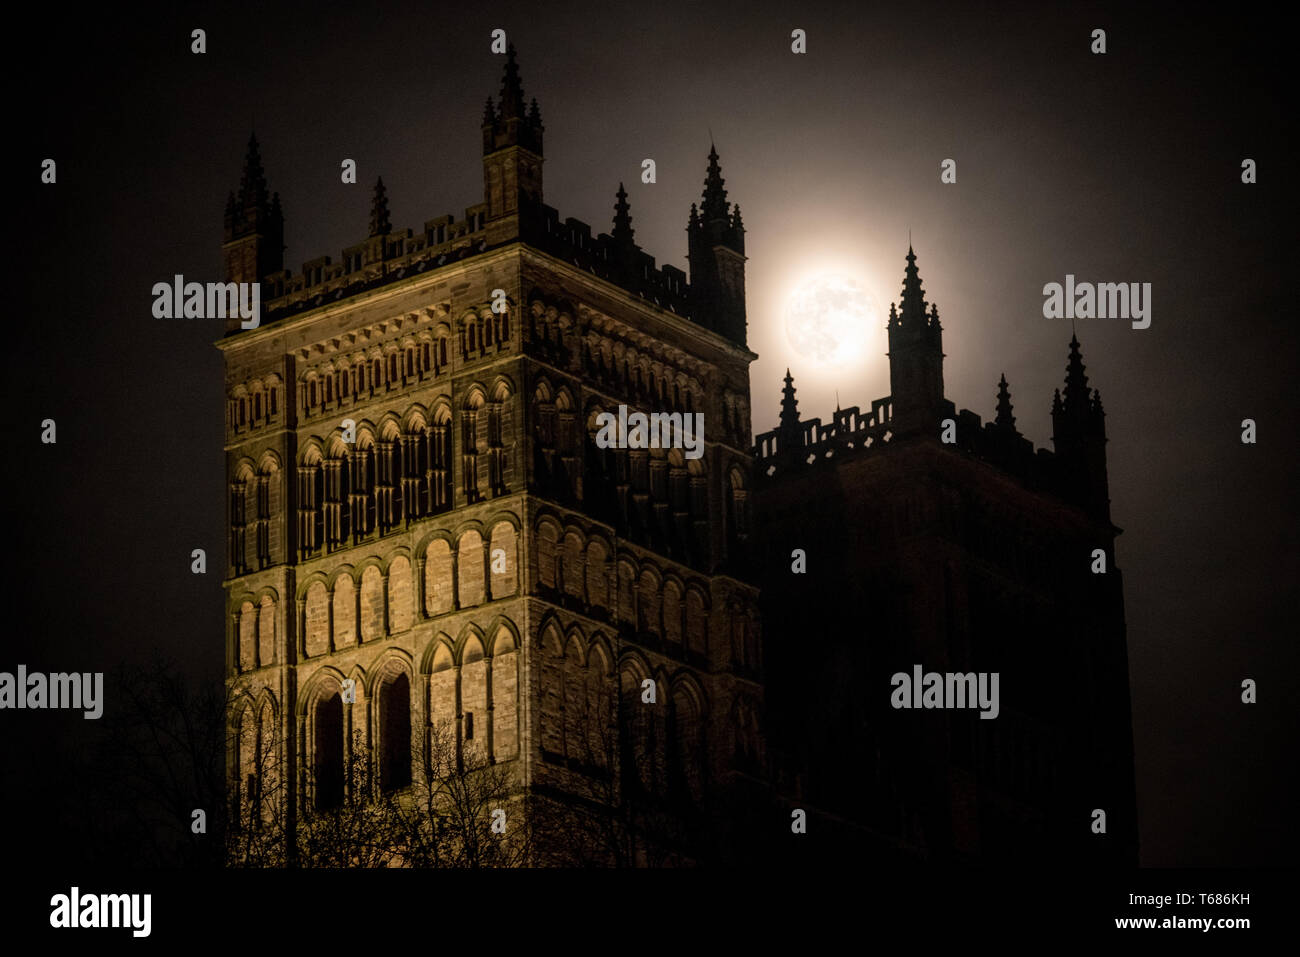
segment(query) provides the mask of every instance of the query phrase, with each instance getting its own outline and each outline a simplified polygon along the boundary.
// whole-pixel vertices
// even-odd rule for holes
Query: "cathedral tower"
[[[489,101],[483,120],[484,201],[425,223],[422,231],[394,228],[382,179],[375,185],[368,235],[340,257],[308,260],[299,272],[267,270],[260,328],[231,331],[219,344],[225,358],[230,542],[228,658],[234,740],[228,762],[232,807],[238,820],[311,821],[369,793],[412,799],[444,743],[462,766],[478,761],[508,775],[516,798],[570,817],[540,861],[644,863],[705,858],[736,817],[710,818],[725,795],[762,794],[765,768],[762,665],[756,590],[742,571],[750,533],[749,362],[744,342],[743,227],[725,202],[714,153],[704,221],[691,239],[693,282],[672,266],[660,267],[633,242],[631,205],[620,185],[610,235],[560,214],[542,201],[542,121],[535,101],[526,109],[514,49],[506,57],[499,101]],[[262,243],[279,208],[268,201],[254,149],[240,194]],[[660,441],[608,440],[601,423],[640,414],[664,423]],[[593,823],[618,842],[574,848]]]
[[[830,421],[800,419],[788,370],[776,428],[756,436],[755,555],[762,589],[773,747],[799,807],[809,809],[809,832],[827,835],[792,849],[790,865],[831,864],[850,850],[885,861],[1133,863],[1137,858],[1132,738],[1122,581],[1106,494],[1105,434],[1100,399],[1088,388],[1077,340],[1071,342],[1064,397],[1057,393],[1053,408],[1055,451],[1036,449],[1017,429],[1006,376],[998,380],[995,419],[987,423],[944,397],[942,338],[936,309],[925,301],[913,251],[909,248],[901,304],[892,308],[888,327],[891,393],[863,408],[836,409]],[[998,715],[985,717],[960,704],[931,710],[900,709],[890,697],[894,679],[918,668],[943,675],[999,676]],[[1091,831],[1089,813],[1098,807],[1108,814],[1106,835]],[[947,441],[940,432],[944,417],[955,421]],[[790,564],[798,549],[807,571]]]

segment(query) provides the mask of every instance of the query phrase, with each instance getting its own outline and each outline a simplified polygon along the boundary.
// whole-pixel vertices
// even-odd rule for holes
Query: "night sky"
[[[1152,283],[1152,326],[1085,318],[1076,324],[1089,377],[1106,404],[1112,509],[1125,585],[1143,864],[1252,866],[1293,860],[1295,666],[1297,337],[1293,298],[1282,293],[1295,268],[1294,102],[1282,27],[1259,9],[1199,20],[1179,6],[1134,15],[1125,5],[979,10],[969,4],[745,3],[708,5],[421,4],[219,12],[211,6],[50,20],[15,39],[35,66],[10,77],[10,178],[19,196],[9,227],[23,295],[8,315],[7,379],[15,452],[6,471],[11,546],[9,647],[0,669],[102,671],[160,650],[200,677],[219,677],[222,659],[225,480],[220,320],[153,320],[150,287],[162,279],[220,280],[222,213],[255,126],[270,186],[282,196],[289,268],[365,238],[374,178],[384,176],[395,228],[412,227],[482,201],[480,118],[486,96],[498,94],[502,59],[489,53],[490,31],[503,27],[516,47],[526,96],[538,98],[545,126],[545,202],[606,232],[619,182],[627,184],[637,242],[660,262],[685,268],[687,213],[700,196],[711,138],[746,226],[753,431],[776,427],[782,375],[790,366],[805,419],[889,394],[882,314],[869,332],[870,355],[850,365],[823,366],[792,351],[783,328],[790,292],[817,272],[844,274],[884,304],[898,299],[910,232],[924,286],[944,325],[946,396],[990,419],[1001,373],[1007,374],[1020,431],[1049,449],[1051,390],[1063,384],[1071,323],[1042,317],[1043,284],[1064,279]],[[82,796],[61,760],[83,744],[81,715],[5,713],[5,816],[54,807],[71,814]],[[190,574],[190,549],[207,548],[209,575]],[[1259,704],[1240,703],[1240,681],[1259,681]],[[44,157],[57,159],[57,186],[38,182]],[[57,420],[58,445],[41,445],[39,422]],[[1241,419],[1258,421],[1258,445],[1240,443]],[[807,30],[808,54],[790,53],[791,29]],[[340,183],[342,159],[357,160],[358,185]],[[193,28],[207,30],[207,54],[189,53]],[[1257,160],[1258,184],[1241,184],[1242,159]],[[1088,51],[1095,27],[1107,30],[1107,54]],[[957,184],[939,182],[943,159],[957,160]],[[657,183],[640,182],[642,159],[657,161]]]

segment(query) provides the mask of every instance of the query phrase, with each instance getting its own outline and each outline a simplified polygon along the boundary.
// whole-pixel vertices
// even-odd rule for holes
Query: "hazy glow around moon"
[[[785,329],[790,345],[801,357],[825,364],[837,364],[855,361],[862,356],[867,342],[876,338],[878,329],[884,325],[884,317],[877,301],[867,288],[842,273],[814,277],[801,284],[790,297],[785,310]]]

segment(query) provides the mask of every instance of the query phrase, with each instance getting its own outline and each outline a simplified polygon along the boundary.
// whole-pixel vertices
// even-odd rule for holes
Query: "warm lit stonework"
[[[261,326],[244,332],[232,321],[222,342],[227,386],[226,450],[229,511],[227,670],[235,697],[227,766],[232,810],[270,799],[289,822],[347,799],[354,732],[381,790],[402,794],[419,775],[439,728],[451,729],[456,749],[508,768],[516,793],[608,804],[633,800],[688,821],[709,795],[757,784],[763,757],[761,662],[756,589],[734,569],[747,537],[751,461],[748,364],[756,357],[745,346],[743,227],[711,154],[702,208],[690,210],[690,275],[655,262],[634,244],[628,205],[620,188],[612,235],[599,235],[542,203],[543,128],[536,103],[526,104],[511,51],[500,92],[483,119],[484,199],[454,218],[431,219],[420,231],[391,228],[382,182],[376,187],[369,237],[342,254],[308,261],[297,275],[283,269],[283,218],[277,198],[269,197],[257,144],[251,141],[240,189],[226,207],[226,279],[263,283]],[[596,416],[622,404],[646,412],[703,413],[706,445],[702,458],[688,461],[678,449],[597,449]],[[636,845],[635,858],[651,862],[669,851]],[[647,677],[658,685],[655,704],[642,701]]]

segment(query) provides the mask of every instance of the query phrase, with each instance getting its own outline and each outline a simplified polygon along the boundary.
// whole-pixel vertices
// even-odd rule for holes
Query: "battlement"
[[[834,468],[845,461],[885,452],[895,437],[891,427],[893,411],[892,396],[872,400],[870,413],[863,413],[857,406],[835,411],[830,424],[823,424],[820,418],[799,421],[796,429],[781,427],[756,435],[752,452],[759,485],[769,485],[819,469]],[[955,442],[944,446],[1008,472],[1030,489],[1046,492],[1070,500],[1072,491],[1064,478],[1058,456],[1047,448],[1036,449],[1028,438],[991,422],[983,423],[979,415],[965,408],[958,412],[954,404],[945,400],[942,415],[955,421]],[[787,436],[795,436],[798,440],[792,443]]]
[[[347,297],[486,251],[483,204],[466,208],[463,220],[447,215],[426,222],[419,234],[408,228],[373,237],[344,249],[337,263],[328,255],[305,261],[299,274],[286,270],[263,277],[263,325]]]
[[[439,267],[519,240],[594,274],[658,306],[686,318],[692,318],[691,288],[685,271],[669,265],[658,268],[654,257],[603,232],[593,238],[591,225],[571,217],[562,219],[557,209],[542,204],[522,219],[519,237],[489,246],[485,224],[485,204],[468,207],[462,220],[446,215],[426,222],[422,231],[396,230],[345,248],[337,262],[327,255],[305,261],[297,274],[287,270],[263,277],[263,325]],[[239,333],[238,326],[228,334]]]
[[[560,219],[558,211],[543,204],[524,239],[543,251],[587,270],[656,305],[687,318],[692,318],[693,306],[689,281],[684,271],[670,265],[657,268],[655,259],[633,244],[618,240],[603,232],[593,239],[590,225],[573,218]]]
[[[887,443],[893,437],[888,427],[892,412],[891,397],[872,401],[870,414],[863,414],[857,406],[834,411],[831,425],[823,425],[820,418],[798,422],[798,429],[789,432],[797,437],[797,442],[783,441],[784,430],[780,428],[757,435],[752,453],[760,475],[769,478],[788,468],[811,467],[818,460],[864,452],[880,443]]]

